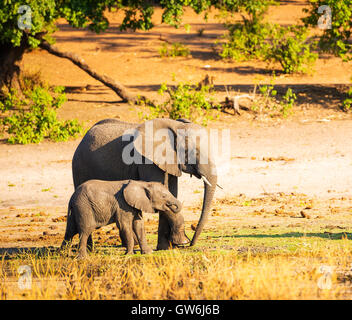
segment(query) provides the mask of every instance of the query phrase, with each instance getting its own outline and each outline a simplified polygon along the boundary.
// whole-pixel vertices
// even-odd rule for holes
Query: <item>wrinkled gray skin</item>
[[[184,233],[180,239],[180,229],[185,227],[177,225],[177,217],[183,205],[160,183],[129,180],[115,181],[89,180],[78,187],[71,198],[69,204],[65,237],[63,242],[61,248],[65,247],[72,239],[74,235],[78,233],[80,238],[79,249],[79,257],[84,258],[87,253],[87,242],[93,231],[103,226],[114,223],[116,224],[120,232],[120,237],[126,242],[126,254],[133,254],[134,242],[134,236],[135,236],[143,254],[152,252],[146,241],[142,212],[155,212],[155,210],[162,211],[167,218],[171,226],[171,239],[176,242],[188,244],[189,240]],[[89,245],[93,245],[92,241]]]
[[[207,220],[209,213],[217,182],[216,168],[212,159],[208,154],[202,154],[198,144],[188,139],[188,143],[176,147],[178,129],[192,136],[192,130],[202,128],[184,119],[175,120],[167,119],[154,119],[141,124],[136,124],[124,122],[114,119],[106,119],[95,124],[85,135],[75,152],[72,163],[73,177],[75,188],[84,182],[91,179],[112,180],[121,180],[128,179],[159,182],[167,185],[170,191],[176,198],[178,191],[178,177],[184,172],[199,178],[206,177],[207,184],[204,180],[204,194],[202,211],[191,245],[195,244]],[[151,123],[155,132],[159,129],[168,129],[170,137],[165,140],[164,144],[167,148],[167,152],[176,157],[180,156],[177,152],[180,146],[186,155],[192,151],[196,156],[196,160],[191,163],[187,160],[181,164],[177,161],[173,164],[166,164],[159,161],[158,152],[154,152],[159,145],[152,142],[154,156],[152,163],[145,163],[145,160],[150,158],[146,151],[137,145],[142,141],[153,141],[152,137],[148,136],[146,126]],[[131,152],[142,156],[142,164],[133,163],[129,165],[125,163],[122,156],[125,147],[131,144],[132,138],[125,139],[126,130],[138,129],[138,134],[133,143],[135,147]],[[158,241],[157,250],[168,249],[171,229],[168,221],[164,214],[160,212],[159,217]],[[180,213],[177,218],[183,221],[183,217]],[[205,158],[208,161],[200,161],[201,157]],[[182,236],[185,230],[180,230]]]

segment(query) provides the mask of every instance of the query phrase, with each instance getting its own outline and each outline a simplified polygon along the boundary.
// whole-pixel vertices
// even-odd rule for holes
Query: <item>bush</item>
[[[162,96],[166,93],[170,96],[166,101],[160,104],[149,104],[150,114],[147,116],[140,115],[145,119],[151,119],[159,117],[168,117],[172,119],[185,118],[189,119],[195,122],[200,122],[204,125],[206,125],[208,121],[214,119],[213,112],[213,108],[218,108],[221,106],[214,106],[213,99],[210,95],[211,86],[202,86],[198,88],[188,83],[180,83],[174,88],[163,83],[157,93]]]
[[[0,122],[2,127],[2,131],[8,133],[7,143],[16,144],[38,143],[47,138],[54,141],[66,141],[69,137],[73,137],[82,132],[82,127],[77,120],[58,121],[56,110],[61,107],[66,100],[66,96],[63,92],[64,87],[57,87],[53,89],[34,85],[34,87],[23,92],[24,96],[22,99],[13,91],[4,96],[0,102],[0,110],[4,115]]]
[[[297,98],[295,92],[294,94],[291,88],[288,88],[288,89],[283,97],[283,100],[279,102],[281,107],[280,111],[284,118],[285,117],[286,117],[292,113],[292,109]]]
[[[229,31],[227,35],[223,36],[226,42],[222,44],[220,56],[225,59],[232,59],[238,61],[257,59],[267,61],[272,61],[280,63],[284,72],[289,73],[300,72],[304,73],[308,71],[310,66],[317,58],[317,54],[313,53],[313,45],[307,42],[307,28],[300,26],[296,26],[282,27],[282,26],[265,22],[264,16],[269,6],[275,2],[262,0],[256,2],[251,1],[243,3],[239,1],[240,5],[236,6],[234,10],[242,15],[242,23],[227,23],[226,26]]]
[[[286,92],[281,99],[279,98],[276,90],[274,84],[275,76],[268,85],[262,85],[256,84],[254,91],[255,98],[252,105],[251,109],[259,114],[263,114],[264,112],[268,112],[271,117],[281,116],[285,118],[293,113],[293,107],[295,104],[297,97],[291,88],[288,88]],[[260,93],[261,94],[257,95],[255,93],[258,87]]]
[[[348,111],[350,111],[352,106],[352,86],[347,93],[348,97],[344,100],[342,105],[342,109],[347,112]]]
[[[319,39],[319,45],[321,50],[332,53],[342,58],[347,61],[352,59],[352,44],[350,40],[352,33],[352,0],[309,0],[311,6],[302,10],[310,15],[302,19],[306,26],[310,26],[314,28],[318,28],[318,23],[324,17],[323,13],[318,13],[318,8],[323,5],[327,5],[331,10],[331,27],[324,30],[322,35]]]
[[[177,57],[179,56],[186,57],[190,55],[190,51],[187,47],[180,43],[176,42],[171,44],[170,43],[170,47],[167,43],[164,43],[162,47],[159,49],[159,53],[161,57]]]
[[[307,43],[307,29],[300,26],[281,27],[277,25],[271,28],[271,44],[267,48],[266,58],[267,58],[280,63],[285,73],[298,73],[296,72],[306,73],[318,57],[316,53],[312,52],[313,46],[312,44]]]
[[[253,59],[264,59],[267,51],[268,50],[266,41],[265,41],[269,34],[269,28],[267,24],[258,23],[254,24],[248,21],[245,21],[244,24],[237,23],[232,25],[226,25],[230,33],[222,37],[227,41],[222,44],[222,49],[220,56],[225,59],[230,59],[238,61],[248,60]]]
[[[255,58],[264,58],[267,44],[265,40],[269,35],[270,24],[264,22],[264,17],[270,5],[276,2],[269,0],[239,0],[237,1],[226,1],[223,6],[223,14],[226,18],[233,13],[240,13],[242,18],[242,23],[236,23],[226,22],[225,25],[229,32],[228,34],[223,37],[226,41],[226,42],[222,44],[222,51],[219,55],[223,58],[227,58],[237,60],[247,60]]]

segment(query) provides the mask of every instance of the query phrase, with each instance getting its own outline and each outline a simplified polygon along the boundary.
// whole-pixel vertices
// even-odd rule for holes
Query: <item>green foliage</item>
[[[147,1],[137,0],[138,1],[129,0],[125,2],[120,1],[118,2],[124,5],[125,16],[122,23],[120,27],[121,30],[126,30],[129,28],[133,30],[149,30],[154,26],[152,22],[152,16],[154,12],[154,8],[152,6],[151,2]]]
[[[177,28],[181,25],[181,18],[183,14],[185,6],[188,6],[194,10],[198,14],[206,11],[212,6],[218,7],[222,5],[222,1],[200,0],[177,0],[179,1],[171,0],[161,0],[160,3],[163,9],[162,22],[173,26]],[[207,18],[207,12],[205,14],[205,18]]]
[[[108,0],[93,1],[89,0],[75,1],[64,0],[60,1],[50,0],[28,0],[24,2],[21,0],[5,0],[0,5],[0,43],[4,43],[11,44],[15,47],[19,46],[21,42],[25,42],[28,48],[36,48],[40,43],[42,37],[51,42],[53,41],[50,36],[56,28],[55,21],[59,18],[65,18],[73,27],[87,27],[96,32],[104,31],[108,26],[108,22],[104,15],[105,9],[111,8],[116,1]],[[21,15],[18,10],[21,5],[28,5],[31,10],[31,28],[24,30],[18,29],[18,20]]]
[[[19,98],[13,90],[3,97],[0,103],[0,110],[3,114],[3,118],[0,121],[2,131],[8,134],[7,142],[13,144],[17,144],[38,143],[47,138],[54,141],[66,141],[69,137],[73,137],[82,132],[82,127],[76,120],[58,121],[56,110],[61,107],[66,100],[66,96],[63,92],[64,87],[57,87],[52,90],[46,87],[34,86],[34,89],[28,89],[24,91],[24,98]]]
[[[119,10],[124,12],[124,18],[120,28],[122,30],[130,29],[135,30],[150,30],[153,26],[152,19],[155,3],[150,1],[134,0],[123,1],[121,0],[81,0],[77,1],[67,0],[25,0],[3,0],[0,4],[0,44],[9,44],[17,48],[23,42],[27,48],[35,48],[40,44],[42,37],[52,43],[54,41],[50,36],[56,29],[55,23],[57,19],[62,18],[66,19],[71,26],[79,28],[88,28],[93,31],[98,33],[104,31],[110,25],[104,14],[107,10],[114,11]],[[178,26],[181,21],[184,6],[189,6],[199,13],[209,8],[212,4],[209,0],[185,1],[164,0],[159,2],[163,8],[163,21],[171,25]],[[24,30],[19,29],[17,24],[18,19],[21,15],[18,10],[21,5],[28,5],[31,9],[31,28]]]
[[[159,104],[149,104],[150,114],[147,116],[140,115],[145,119],[151,119],[161,117],[168,117],[172,119],[185,118],[195,122],[199,122],[206,126],[208,121],[214,119],[213,112],[213,108],[217,108],[221,107],[213,104],[213,99],[210,94],[210,86],[202,86],[198,88],[188,83],[180,83],[174,88],[163,83],[158,91],[159,96],[169,95],[167,100]]]
[[[179,56],[186,57],[190,55],[190,51],[186,46],[181,43],[177,42],[176,42],[169,45],[166,43],[164,43],[162,47],[159,49],[159,53],[161,57],[177,57]]]
[[[39,42],[37,38],[37,35],[44,31],[45,33],[54,31],[54,26],[53,21],[58,18],[58,13],[56,8],[56,4],[54,0],[30,0],[26,1],[16,0],[5,0],[0,5],[0,43],[6,43],[11,44],[15,47],[19,46],[24,38],[30,47],[34,48],[38,46]],[[21,15],[18,12],[20,5],[28,5],[31,9],[31,24],[32,26],[30,30],[22,30],[18,28],[18,19]]]
[[[223,58],[233,59],[238,61],[243,60],[247,60],[255,58],[264,58],[267,47],[266,39],[269,35],[270,31],[270,25],[264,22],[264,16],[270,5],[276,3],[273,1],[264,0],[256,1],[252,0],[248,1],[241,0],[237,1],[225,1],[222,7],[225,17],[228,17],[230,13],[240,13],[242,17],[242,23],[234,23],[228,22],[225,24],[230,33],[224,36],[226,41],[222,46],[222,51],[219,55]]]
[[[260,85],[257,84],[255,87],[255,92],[258,87],[260,95],[256,95],[253,103],[251,109],[261,114],[267,112],[272,116],[281,116],[285,118],[293,113],[293,109],[295,102],[297,98],[295,93],[293,92],[291,88],[288,88],[286,92],[281,99],[279,98],[276,90],[274,84],[275,76],[270,84]]]
[[[264,16],[269,6],[276,3],[271,1],[253,1],[245,2],[239,1],[233,7],[234,12],[239,12],[242,16],[242,23],[227,23],[226,26],[229,31],[224,37],[225,41],[222,45],[220,56],[225,59],[232,59],[237,61],[254,59],[258,59],[266,61],[274,61],[280,63],[285,73],[306,72],[309,70],[309,66],[316,60],[317,55],[311,51],[313,49],[311,44],[307,43],[307,29],[299,26],[282,27],[265,22]]]
[[[341,57],[346,61],[352,59],[352,44],[350,40],[352,33],[352,0],[309,0],[310,6],[309,8],[303,10],[309,15],[302,19],[306,26],[310,26],[314,28],[318,28],[318,22],[321,21],[323,14],[318,12],[318,8],[323,5],[329,6],[331,10],[331,29],[327,29],[323,30],[323,33],[319,40],[319,46],[323,51],[332,53]]]
[[[247,20],[243,24],[239,23],[233,24],[228,24],[227,26],[229,33],[223,37],[226,41],[226,42],[222,44],[222,49],[220,56],[224,59],[230,59],[238,61],[248,60],[253,59],[264,59],[268,48],[268,44],[266,40],[269,34],[269,28],[268,24],[258,23],[253,24],[253,23]]]
[[[213,4],[214,6],[220,9],[227,14],[230,13],[240,13],[244,21],[249,21],[253,24],[255,24],[262,20],[267,11],[269,6],[278,4],[278,2],[274,0],[227,0],[223,1],[218,1],[220,2],[214,1]]]
[[[313,45],[307,42],[307,28],[299,26],[282,27],[277,25],[271,29],[271,44],[267,48],[266,58],[273,60],[280,63],[284,72],[287,73],[306,73],[318,57],[316,53],[312,52]]]
[[[352,106],[352,86],[347,93],[348,97],[344,100],[342,105],[342,109],[347,112],[348,111],[350,111]]]
[[[280,101],[281,108],[280,111],[283,116],[283,117],[287,117],[288,115],[292,113],[292,109],[297,98],[295,92],[294,94],[291,88],[288,88],[288,89],[283,97],[283,99],[284,100]]]

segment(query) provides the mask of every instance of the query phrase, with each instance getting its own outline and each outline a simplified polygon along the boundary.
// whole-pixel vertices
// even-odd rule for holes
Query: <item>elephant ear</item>
[[[177,134],[182,134],[184,125],[183,123],[175,120],[167,119],[154,119],[146,122],[137,127],[136,137],[134,141],[134,146],[137,152],[144,156],[149,162],[157,165],[160,169],[169,174],[180,177],[182,173],[178,159],[179,159],[179,155],[177,153]]]
[[[130,181],[126,187],[124,188],[123,193],[125,200],[129,205],[143,212],[154,213],[154,210],[151,204],[151,201],[148,196],[147,192],[148,192],[146,188],[140,183],[135,181]]]

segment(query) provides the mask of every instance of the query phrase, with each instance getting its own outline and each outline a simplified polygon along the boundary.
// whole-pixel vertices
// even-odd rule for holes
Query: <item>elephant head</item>
[[[137,209],[145,212],[154,213],[156,210],[164,212],[170,225],[171,231],[169,241],[176,245],[184,245],[190,242],[184,231],[184,221],[182,215],[178,214],[182,208],[181,202],[174,197],[168,190],[167,188],[160,183],[156,182],[148,182],[131,180],[123,190],[123,194],[126,202],[131,206]]]
[[[208,135],[206,129],[183,119],[179,121],[168,119],[155,119],[146,122],[138,126],[135,133],[134,147],[140,155],[144,156],[146,162],[151,164],[153,163],[166,173],[178,177],[184,172],[204,180],[204,191],[202,212],[191,243],[191,246],[195,244],[207,220],[210,210],[211,203],[214,195],[217,182],[217,174],[214,162],[209,151]]]

